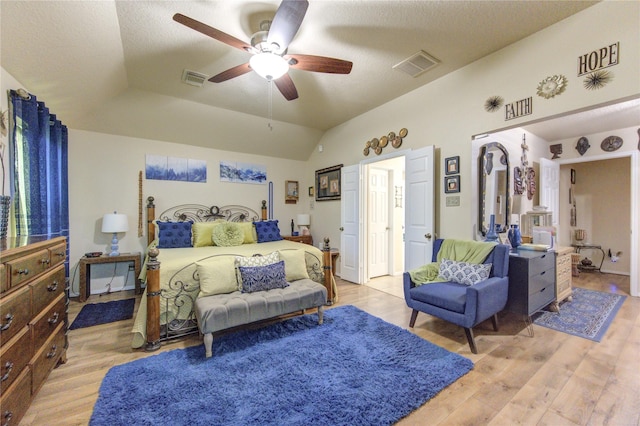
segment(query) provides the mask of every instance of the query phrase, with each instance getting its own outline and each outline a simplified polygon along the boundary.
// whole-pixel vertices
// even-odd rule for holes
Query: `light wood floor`
[[[413,332],[434,343],[473,360],[475,368],[398,424],[403,425],[512,425],[516,424],[549,425],[638,425],[640,421],[640,298],[627,297],[601,344],[534,325],[535,336],[530,338],[522,320],[510,314],[500,314],[500,332],[493,332],[490,323],[483,323],[475,329],[479,354],[471,354],[462,329],[424,314],[419,315]],[[90,418],[101,381],[110,367],[154,354],[130,349],[130,331],[133,319],[115,323],[69,331],[68,362],[54,370],[32,404],[20,425],[86,425]],[[368,286],[360,286],[339,280],[339,305],[352,304],[391,323],[408,328],[410,312],[402,298]],[[620,276],[595,273],[583,273],[573,284],[585,288],[629,295],[629,278]],[[95,303],[133,296],[132,292],[120,292],[100,297],[92,295],[87,303]],[[201,344],[197,336],[188,339],[164,345],[161,351]],[[83,306],[73,300],[69,309],[71,322]]]

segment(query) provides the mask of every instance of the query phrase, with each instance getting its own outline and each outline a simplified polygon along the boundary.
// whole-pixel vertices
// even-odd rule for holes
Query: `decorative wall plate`
[[[365,147],[363,151],[363,154],[366,156],[368,156],[370,151],[370,148],[369,147]]]
[[[367,141],[365,144],[365,148],[369,148],[371,145],[371,141]]]
[[[402,138],[406,137],[408,133],[408,130],[406,128],[402,128],[399,132],[399,136]]]
[[[579,155],[584,155],[590,147],[588,139],[585,137],[580,137],[576,145],[576,150],[581,154]]]
[[[388,140],[391,141],[393,141],[394,140],[396,136],[395,132],[389,132],[388,136]]]
[[[617,136],[609,136],[604,139],[601,144],[601,149],[604,151],[608,152],[612,152],[618,149],[622,146],[623,142],[622,138],[621,138]]]
[[[387,136],[383,136],[380,138],[379,145],[379,146],[383,148],[387,146],[388,142],[388,140]]]
[[[379,140],[377,138],[373,138],[370,145],[372,149],[373,148],[376,149],[379,145]]]
[[[567,82],[567,78],[562,75],[553,75],[555,76],[548,77],[539,83],[537,89],[537,94],[542,97],[546,99],[552,98],[562,93],[566,88]]]
[[[382,147],[379,146],[375,148],[375,153],[376,155],[380,155],[382,152]]]
[[[399,148],[401,146],[402,142],[402,138],[398,136],[396,136],[392,142],[392,146],[395,148]]]

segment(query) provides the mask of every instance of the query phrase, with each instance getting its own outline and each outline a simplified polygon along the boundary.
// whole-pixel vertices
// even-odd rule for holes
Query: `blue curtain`
[[[55,114],[51,114],[44,102],[38,102],[35,96],[22,97],[16,92],[12,90],[10,94],[14,127],[13,132],[13,197],[15,236],[66,236],[68,242],[69,230],[68,191],[68,136],[67,127],[57,120]],[[68,277],[68,260],[66,265]]]

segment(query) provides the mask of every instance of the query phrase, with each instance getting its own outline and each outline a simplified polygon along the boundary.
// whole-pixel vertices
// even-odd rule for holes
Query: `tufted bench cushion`
[[[302,279],[291,282],[289,286],[285,288],[245,293],[238,291],[226,294],[219,294],[197,298],[195,305],[195,311],[200,331],[205,337],[205,348],[207,352],[207,357],[211,356],[211,333],[226,329],[299,311],[306,309],[325,306],[327,299],[327,292],[325,286],[309,279]]]

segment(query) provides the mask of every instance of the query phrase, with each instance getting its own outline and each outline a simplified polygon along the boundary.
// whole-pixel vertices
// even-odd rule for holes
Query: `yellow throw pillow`
[[[285,268],[286,280],[290,282],[301,279],[308,279],[309,277],[307,270],[305,258],[305,251],[300,249],[294,250],[284,250],[280,251],[280,259],[284,260]]]
[[[257,242],[257,236],[255,228],[252,222],[236,222],[244,232],[244,239],[243,244],[253,244]]]
[[[213,246],[212,235],[214,227],[218,225],[218,222],[196,222],[192,225],[193,243],[193,247]]]
[[[235,263],[235,256],[221,256],[211,258],[200,262],[196,262],[197,269],[200,281],[200,292],[198,297],[203,297],[218,294],[230,293],[238,290],[238,283],[236,278]]]

